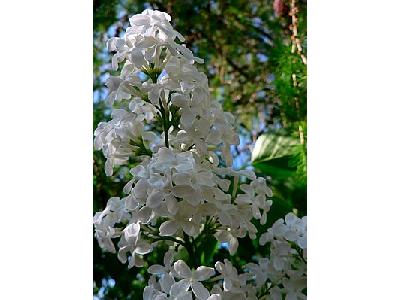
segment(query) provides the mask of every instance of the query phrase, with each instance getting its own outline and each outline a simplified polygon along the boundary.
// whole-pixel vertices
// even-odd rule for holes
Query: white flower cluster
[[[290,213],[283,219],[278,220],[267,234],[271,244],[269,256],[258,259],[258,263],[250,263],[245,266],[245,272],[238,274],[237,270],[229,260],[225,259],[223,263],[219,261],[215,264],[215,268],[201,266],[194,270],[190,269],[184,261],[179,260],[173,264],[174,253],[172,249],[167,252],[164,259],[164,266],[158,265],[149,266],[148,272],[152,275],[147,286],[144,291],[144,300],[185,299],[191,300],[194,293],[195,299],[204,300],[247,300],[270,299],[274,300],[283,299],[287,300],[306,299],[304,292],[306,288],[306,246],[302,241],[306,234],[306,217],[300,219]],[[264,237],[264,241],[259,241],[263,246],[266,242]]]
[[[185,247],[190,257],[194,240],[210,233],[221,243],[227,243],[230,254],[234,254],[238,246],[238,239],[247,235],[253,239],[257,238],[257,229],[252,222],[255,218],[265,225],[272,201],[267,199],[273,195],[264,178],[257,178],[252,171],[236,171],[231,168],[230,146],[239,142],[233,126],[234,120],[232,115],[222,111],[221,106],[210,98],[207,77],[196,69],[195,62],[202,63],[182,44],[177,43],[176,39],[183,43],[184,38],[171,27],[169,14],[145,9],[141,14],[132,17],[124,38],[114,38],[108,41],[108,49],[113,53],[112,66],[116,71],[121,67],[120,76],[110,76],[107,82],[109,90],[108,102],[113,106],[110,122],[100,122],[95,132],[95,148],[103,151],[106,160],[106,174],[111,177],[115,166],[128,165],[134,160],[139,163],[129,170],[133,178],[124,186],[125,198],[114,197],[109,200],[104,211],[96,213],[94,217],[95,234],[101,247],[106,251],[117,252],[119,260],[131,267],[144,265],[143,255],[149,253],[160,241],[167,242],[171,247]],[[198,299],[256,299],[256,288],[271,283],[276,290],[280,287],[275,281],[277,274],[259,275],[259,268],[265,268],[264,263],[249,265],[250,273],[239,275],[229,261],[219,262],[213,268],[191,264],[192,270],[182,259],[173,263],[174,254],[172,250],[167,252],[164,260],[165,266],[155,265],[148,269],[152,276],[144,293],[144,299],[192,299],[192,293]],[[272,244],[267,268],[275,268],[278,272],[286,272],[293,264],[291,243],[305,249],[305,226],[290,214],[285,224],[277,223],[260,238],[262,242]],[[210,293],[207,287],[216,271],[220,273],[215,282]],[[117,251],[113,240],[119,238]],[[291,273],[284,278],[291,278]]]
[[[259,241],[262,246],[268,243],[270,252],[268,257],[259,259],[258,264],[250,263],[246,266],[255,281],[257,288],[261,288],[267,283],[271,299],[282,299],[285,294],[285,300],[306,299],[306,295],[302,292],[306,289],[307,259],[307,217],[299,218],[291,212],[282,219],[277,220],[267,232],[262,234]]]

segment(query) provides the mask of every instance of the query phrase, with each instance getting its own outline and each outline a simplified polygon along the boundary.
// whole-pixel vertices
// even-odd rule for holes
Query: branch
[[[300,10],[296,6],[295,0],[291,0],[291,4],[290,5],[291,9],[289,15],[291,16],[292,20],[292,24],[290,27],[292,34],[291,38],[292,42],[292,52],[293,54],[297,48],[297,52],[300,56],[304,64],[307,65],[307,60],[305,56],[302,52],[302,49],[300,40],[298,37],[297,27],[298,25],[298,19],[296,15],[296,13]]]

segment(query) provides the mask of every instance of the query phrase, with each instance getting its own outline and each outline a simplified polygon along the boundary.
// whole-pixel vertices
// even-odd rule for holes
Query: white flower
[[[164,266],[157,264],[150,266],[147,271],[152,274],[155,274],[160,275],[165,274],[173,270],[173,259],[175,252],[171,249],[167,251],[164,256]]]
[[[173,41],[177,36],[182,42],[184,40],[183,36],[174,30],[170,24],[171,18],[167,13],[146,9],[140,14],[132,16],[129,20],[132,27],[131,31],[129,33],[133,35],[144,37],[148,36],[155,37],[163,41],[167,41],[169,39]]]
[[[201,282],[208,279],[215,274],[215,270],[213,268],[207,267],[202,266],[193,271],[188,267],[184,261],[180,260],[174,263],[174,269],[178,276],[182,279],[171,286],[171,296],[175,296],[187,291],[190,287],[197,298],[201,300],[206,300],[210,295],[209,291],[207,290]]]
[[[269,211],[272,204],[272,200],[266,200],[266,196],[272,197],[272,192],[270,188],[266,185],[266,181],[262,178],[257,178],[259,179],[253,181],[249,184],[242,184],[240,187],[244,194],[237,195],[236,202],[239,204],[250,204],[251,206],[253,217],[256,219],[261,219],[261,224],[265,224],[267,220],[267,212]],[[263,213],[261,214],[260,210],[263,210]]]
[[[106,166],[106,173],[108,176],[112,175],[114,166],[126,164],[130,158],[139,147],[134,145],[137,140],[147,141],[150,143],[153,137],[144,133],[144,124],[143,122],[144,116],[139,115],[122,109],[115,109],[112,113],[112,120],[106,123],[101,121],[94,133],[95,137],[94,145],[97,150],[102,149],[104,154],[107,159]]]
[[[123,234],[119,243],[120,249],[118,253],[118,259],[124,264],[127,260],[127,253],[131,252],[131,256],[129,262],[128,268],[132,268],[134,266],[143,266],[143,261],[139,255],[147,254],[152,250],[151,245],[140,238],[140,224],[130,224],[123,230]]]
[[[274,239],[291,241],[296,243],[301,249],[306,250],[307,248],[307,239],[306,235],[307,229],[307,217],[299,218],[292,213],[288,213],[285,217],[285,220],[281,219],[277,220],[269,230],[265,233],[260,236],[260,244],[264,245],[268,242]]]
[[[176,274],[173,268],[173,257],[175,253],[171,248],[170,250],[165,253],[164,258],[164,266],[156,264],[149,267],[148,272],[154,275],[156,275],[160,277],[159,283],[162,291],[168,294],[170,290],[172,285],[175,283],[174,276]]]
[[[269,275],[275,270],[272,269],[271,271],[270,262],[268,258],[261,258],[258,260],[258,264],[252,263],[247,264],[246,266],[248,269],[250,274],[252,275],[257,287],[260,287],[264,285],[267,280]]]
[[[224,280],[223,287],[225,291],[230,291],[238,293],[242,293],[242,287],[246,285],[246,281],[247,277],[245,274],[238,275],[237,270],[235,267],[233,267],[232,263],[226,259],[225,258],[224,263],[218,261],[215,265],[216,270],[222,275]]]
[[[128,215],[124,209],[124,202],[118,197],[113,197],[108,200],[107,205],[104,211],[96,213],[93,219],[93,221],[95,228],[95,235],[99,242],[101,248],[107,251],[115,253],[116,252],[115,247],[111,239],[120,236],[120,230],[113,227],[115,224],[124,221],[128,219]]]
[[[171,217],[171,219],[162,223],[159,229],[160,236],[170,236],[174,235],[177,231],[182,229],[184,232],[190,236],[195,236],[199,233],[200,229],[200,225],[195,223],[192,219],[195,215],[196,211],[195,207],[191,206],[191,205],[184,202],[180,202],[176,205],[178,206],[177,213],[175,216]]]

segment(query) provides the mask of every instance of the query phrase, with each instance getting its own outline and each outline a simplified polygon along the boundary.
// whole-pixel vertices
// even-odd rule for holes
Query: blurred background
[[[187,46],[199,57],[204,59],[206,63],[197,66],[208,76],[212,97],[223,104],[224,110],[232,112],[237,120],[237,129],[240,134],[240,145],[231,148],[234,158],[234,169],[251,168],[259,175],[267,178],[274,192],[273,203],[266,225],[255,224],[261,230],[291,210],[299,216],[306,215],[307,183],[307,94],[307,26],[306,21],[307,5],[305,0],[223,1],[188,0],[172,1],[93,0],[93,131],[100,121],[107,121],[110,117],[110,108],[104,103],[107,93],[104,83],[111,72],[111,57],[104,46],[108,38],[121,35],[129,25],[129,17],[148,8],[157,9],[171,14],[173,27],[185,37]],[[146,268],[128,270],[126,265],[120,263],[115,254],[103,253],[94,238],[93,245],[94,282],[93,291],[94,299],[141,299],[147,277]],[[105,160],[101,151],[93,151],[93,212],[104,209],[108,199],[113,196],[122,196],[122,188],[127,180],[127,168],[120,168],[111,178],[105,175],[104,166]],[[258,254],[263,254],[265,250],[255,241],[245,238],[240,240],[240,245],[235,256],[231,257],[226,249],[211,239],[207,248],[212,249],[207,255],[210,263],[229,257],[238,267]],[[162,248],[146,256],[148,265],[161,262],[164,252]]]

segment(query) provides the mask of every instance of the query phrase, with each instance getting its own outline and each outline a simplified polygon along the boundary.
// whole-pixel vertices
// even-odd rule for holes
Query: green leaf
[[[299,143],[296,139],[288,136],[284,136],[268,133],[269,134],[264,134],[258,137],[254,149],[252,153],[252,158],[253,163],[257,163],[263,161],[268,161],[274,159],[292,155],[294,154]]]
[[[218,249],[218,243],[214,236],[207,236],[207,238],[203,239],[202,242],[201,246],[199,248],[201,255],[201,265],[205,265],[206,266],[212,264],[212,260],[215,253]]]
[[[262,135],[257,139],[252,155],[253,166],[260,172],[272,177],[274,179],[284,179],[295,175],[297,167],[291,164],[292,158],[295,154],[299,144],[297,140],[291,137],[274,134],[271,133]]]
[[[262,161],[257,162],[253,162],[253,166],[254,166],[256,170],[266,175],[270,176],[274,179],[284,179],[288,177],[295,176],[297,168],[288,165],[291,159],[291,156],[284,156],[279,158]]]

